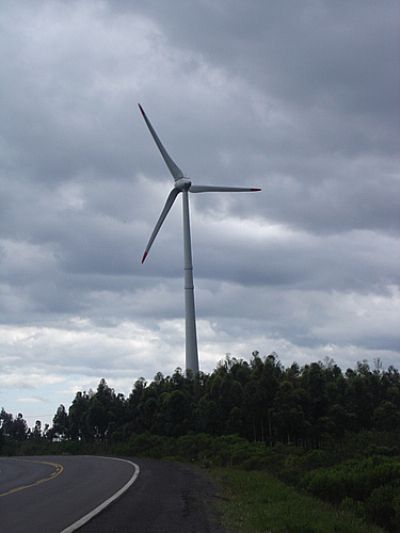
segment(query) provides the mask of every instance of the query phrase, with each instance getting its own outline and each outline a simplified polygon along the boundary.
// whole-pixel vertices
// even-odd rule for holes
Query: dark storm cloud
[[[361,227],[394,229],[399,226],[398,161],[400,126],[397,113],[400,82],[397,54],[399,47],[398,21],[400,12],[397,2],[388,2],[383,6],[373,2],[281,2],[277,4],[262,2],[241,3],[232,1],[213,3],[197,2],[195,7],[184,2],[176,2],[172,5],[155,1],[146,3],[145,12],[166,31],[170,42],[185,50],[191,50],[233,77],[248,83],[252,90],[246,101],[237,100],[233,115],[240,114],[240,127],[232,123],[232,113],[218,115],[220,131],[228,124],[225,134],[232,152],[230,169],[238,176],[242,163],[252,175],[267,178],[265,184],[271,197],[268,215],[314,231],[341,231],[345,228]],[[122,2],[116,4],[132,10],[132,5]]]
[[[399,9],[397,1],[387,1],[384,7],[373,1],[353,1],[345,4],[341,2],[314,1],[296,2],[284,1],[278,3],[256,1],[248,4],[227,0],[216,4],[206,1],[196,2],[195,7],[181,0],[170,6],[161,1],[149,1],[143,9],[166,30],[171,41],[205,56],[210,62],[222,65],[224,69],[230,69],[239,77],[250,80],[265,91],[299,106],[312,106],[321,103],[338,107],[353,114],[385,114],[397,131],[399,126],[392,112],[398,101],[399,74],[396,59],[396,47],[399,43],[397,28]]]

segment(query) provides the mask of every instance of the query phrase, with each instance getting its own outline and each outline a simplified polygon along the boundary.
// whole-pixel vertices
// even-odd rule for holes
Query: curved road
[[[91,456],[40,456],[32,457],[0,458],[0,531],[7,533],[70,533],[79,527],[80,533],[126,533],[130,532],[147,533],[166,533],[179,531],[179,533],[217,533],[221,532],[211,511],[210,501],[215,497],[214,488],[203,474],[189,467],[155,460],[131,460]],[[81,527],[80,519],[114,496],[119,498]],[[122,488],[126,489],[123,494],[119,494]]]
[[[73,524],[112,496],[137,475],[139,468],[132,463],[111,458],[76,456],[46,457],[35,457],[0,458],[0,506],[1,530],[8,533],[30,532],[34,533],[61,532],[69,528]]]

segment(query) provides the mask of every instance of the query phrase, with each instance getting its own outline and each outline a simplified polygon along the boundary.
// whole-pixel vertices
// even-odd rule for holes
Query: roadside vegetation
[[[251,472],[230,468],[216,469],[213,473],[215,478],[224,489],[224,494],[218,505],[224,520],[227,531],[233,531],[239,533],[262,533],[266,532],[277,533],[365,533],[383,533],[382,529],[367,522],[355,514],[350,509],[338,508],[319,502],[314,498],[300,492],[277,479],[264,471],[258,472]]]
[[[384,371],[378,359],[373,371],[365,361],[344,372],[331,360],[298,367],[296,363],[285,369],[274,353],[264,358],[254,351],[250,362],[228,357],[211,373],[185,376],[179,369],[171,376],[156,375],[151,384],[142,379],[136,381],[128,398],[117,393],[102,379],[96,391],[78,392],[68,410],[61,404],[54,417],[52,427],[42,428],[40,420],[29,430],[21,413],[15,417],[3,409],[0,414],[0,453],[5,455],[26,454],[95,453],[153,457],[194,463],[208,469],[220,485],[220,508],[230,531],[268,531],[337,532],[380,531],[379,527],[390,532],[400,531],[400,374],[393,366]]]

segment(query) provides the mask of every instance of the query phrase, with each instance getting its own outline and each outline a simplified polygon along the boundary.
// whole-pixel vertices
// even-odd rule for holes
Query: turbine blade
[[[169,194],[163,209],[155,227],[151,235],[142,258],[142,264],[143,264],[154,241],[163,223],[175,200],[177,196],[180,192],[180,190],[174,188]]]
[[[262,190],[259,188],[253,188],[235,187],[213,186],[203,185],[205,186],[200,186],[192,185],[189,189],[189,191],[194,193],[213,192],[257,192]]]
[[[175,180],[175,181],[184,177],[184,175],[182,171],[176,164],[169,155],[160,140],[156,132],[150,122],[141,105],[139,103],[138,105],[144,119],[153,138],[160,151],[163,158],[168,168]]]

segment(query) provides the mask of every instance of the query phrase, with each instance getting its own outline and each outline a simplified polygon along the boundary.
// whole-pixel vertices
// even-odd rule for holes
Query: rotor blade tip
[[[141,263],[143,264],[148,254],[148,252],[145,252],[142,258]]]
[[[257,192],[261,191],[261,188],[251,188],[251,192]]]

